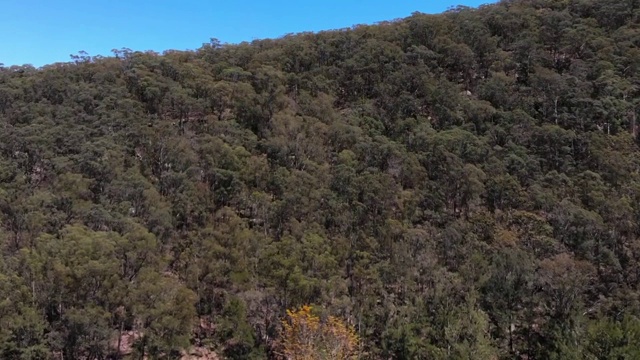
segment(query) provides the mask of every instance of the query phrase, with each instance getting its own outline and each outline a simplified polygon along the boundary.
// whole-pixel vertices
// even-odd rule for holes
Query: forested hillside
[[[72,61],[38,69],[28,66],[0,67],[0,359],[174,359],[191,347],[214,350],[221,359],[264,359],[278,356],[285,312],[309,304],[318,318],[345,323],[359,338],[358,359],[640,359],[640,162],[637,133],[640,87],[640,0],[505,0],[476,9],[459,7],[439,15],[418,14],[388,23],[229,45],[213,40],[196,51],[155,53],[119,50],[111,57],[74,56]]]

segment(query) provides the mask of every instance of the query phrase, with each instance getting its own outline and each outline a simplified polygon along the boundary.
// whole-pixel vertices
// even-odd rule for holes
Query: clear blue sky
[[[83,50],[92,55],[111,55],[111,49],[125,47],[134,50],[150,50],[154,51],[196,49],[211,38],[217,38],[224,43],[235,43],[257,39],[278,37],[288,33],[325,30],[348,27],[355,24],[367,24],[409,16],[412,12],[439,13],[454,5],[478,6],[493,0],[332,0],[318,1],[292,0],[255,0],[233,1],[211,0],[20,0],[0,0],[0,62],[7,66],[29,64],[36,66],[70,60],[69,55]]]

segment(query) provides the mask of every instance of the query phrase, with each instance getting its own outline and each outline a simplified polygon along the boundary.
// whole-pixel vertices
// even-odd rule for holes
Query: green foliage
[[[638,330],[640,283],[640,189],[637,115],[640,92],[639,5],[635,0],[505,1],[475,9],[460,6],[440,15],[419,14],[382,24],[228,45],[214,39],[196,51],[138,52],[116,49],[113,57],[73,56],[72,62],[36,69],[30,66],[0,67],[0,359],[103,359],[125,357],[174,358],[196,346],[235,359],[273,357],[286,310],[313,303],[357,331],[361,358],[434,359],[599,359],[639,357]]]

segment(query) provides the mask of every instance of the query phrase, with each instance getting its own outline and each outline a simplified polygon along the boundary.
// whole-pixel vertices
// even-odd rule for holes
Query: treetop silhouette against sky
[[[30,64],[37,66],[69,60],[69,55],[83,50],[92,55],[111,55],[111,49],[129,48],[133,50],[152,50],[160,52],[170,49],[181,50],[198,48],[210,38],[218,38],[221,42],[236,43],[257,39],[278,37],[290,33],[325,30],[348,27],[354,24],[368,24],[408,16],[413,12],[438,13],[460,4],[475,7],[492,1],[484,0],[453,0],[423,1],[411,0],[391,1],[375,0],[371,1],[333,0],[318,2],[304,2],[289,0],[264,1],[250,0],[241,2],[229,1],[186,0],[182,1],[139,1],[107,0],[85,1],[61,0],[54,3],[41,0],[10,1],[3,2],[0,14],[0,32],[5,40],[0,50],[0,61],[4,66]]]

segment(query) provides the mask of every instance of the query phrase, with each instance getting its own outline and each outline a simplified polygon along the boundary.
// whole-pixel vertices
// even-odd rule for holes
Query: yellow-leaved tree
[[[357,358],[359,339],[353,328],[348,326],[341,319],[331,316],[322,322],[319,316],[313,315],[311,306],[306,305],[295,311],[287,310],[287,317],[282,321],[283,325],[278,344],[278,351],[283,359],[290,360],[309,360],[332,359],[340,360]]]

